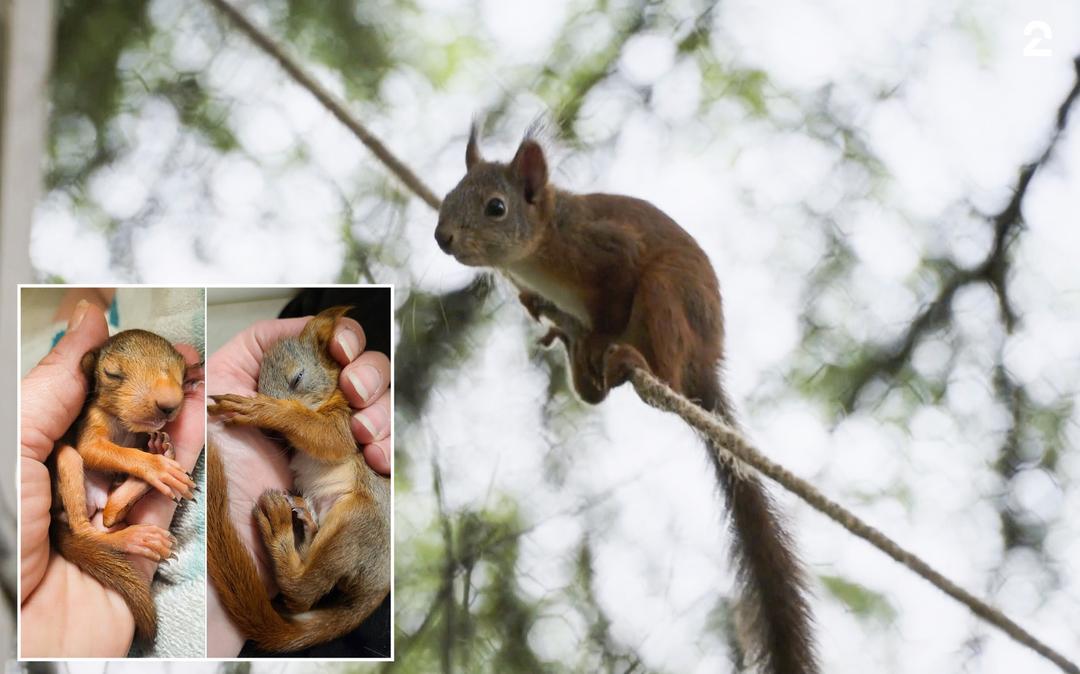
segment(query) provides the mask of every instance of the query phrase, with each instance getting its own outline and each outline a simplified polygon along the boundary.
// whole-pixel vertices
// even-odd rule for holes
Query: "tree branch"
[[[435,211],[439,209],[441,201],[421,179],[395,155],[362,123],[351,114],[345,103],[322,86],[292,57],[279,45],[226,0],[206,0],[221,12],[257,46],[276,61],[296,83],[306,89],[329,111],[357,137],[377,158],[413,192]]]
[[[1002,210],[988,218],[994,230],[994,238],[991,250],[982,262],[970,268],[957,268],[943,284],[934,298],[915,318],[904,333],[890,345],[881,348],[861,364],[852,375],[853,382],[842,401],[845,411],[851,411],[860,394],[873,379],[882,375],[894,377],[909,360],[914,349],[925,336],[946,322],[950,315],[953,300],[960,289],[974,283],[987,283],[997,295],[1006,329],[1011,330],[1017,321],[1007,294],[1008,252],[1023,223],[1022,204],[1032,180],[1038,170],[1050,160],[1067,126],[1070,112],[1080,94],[1080,55],[1074,59],[1076,78],[1073,86],[1057,109],[1054,130],[1048,142],[1036,160],[1021,168],[1010,200]]]

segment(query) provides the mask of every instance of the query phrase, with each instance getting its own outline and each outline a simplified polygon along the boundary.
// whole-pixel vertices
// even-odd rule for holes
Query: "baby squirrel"
[[[156,632],[156,614],[147,584],[125,558],[125,552],[157,561],[170,557],[174,540],[169,532],[152,524],[136,524],[114,529],[132,507],[151,487],[172,499],[193,498],[194,481],[174,459],[175,453],[163,426],[177,417],[183,402],[185,385],[195,370],[188,368],[182,355],[164,338],[143,330],[125,330],[110,338],[99,348],[84,355],[80,364],[90,386],[89,396],[75,424],[48,458],[53,482],[53,512],[50,534],[55,549],[105,586],[119,592],[133,613],[137,637],[152,640]],[[103,511],[102,521],[109,531],[100,530],[91,523],[98,511]],[[114,478],[124,480],[113,490]]]
[[[231,620],[265,651],[284,652],[299,650],[350,633],[380,605],[390,591],[390,480],[372,471],[359,451],[350,428],[351,407],[338,386],[340,368],[327,351],[336,321],[349,307],[336,307],[322,311],[309,322],[298,337],[279,340],[265,354],[260,367],[257,396],[215,395],[207,411],[229,424],[253,426],[280,434],[295,451],[290,462],[299,496],[272,490],[262,493],[252,512],[270,559],[285,611],[271,603],[252,559],[241,542],[228,514],[228,484],[222,457],[211,443],[209,455],[208,553],[210,577]]]
[[[585,402],[599,403],[638,368],[649,371],[701,407],[734,424],[734,414],[719,377],[723,356],[724,329],[718,279],[705,253],[685,230],[651,203],[626,196],[606,194],[572,194],[550,185],[544,150],[531,136],[524,138],[510,164],[484,161],[480,153],[474,124],[466,149],[466,175],[443,200],[434,237],[441,249],[465,265],[493,267],[507,275],[520,291],[519,298],[535,321],[546,317],[555,324],[540,341],[549,346],[556,338],[566,345],[574,389]],[[715,450],[709,452],[729,510],[735,541],[734,559],[742,587],[740,610],[749,638],[741,646],[767,673],[800,674],[818,672],[804,575],[790,536],[758,476],[720,460]]]

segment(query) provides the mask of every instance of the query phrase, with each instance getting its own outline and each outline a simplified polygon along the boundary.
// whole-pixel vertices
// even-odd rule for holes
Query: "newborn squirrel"
[[[175,453],[167,433],[161,429],[179,414],[188,377],[196,372],[186,366],[183,356],[164,338],[143,330],[125,330],[110,338],[98,349],[85,353],[80,365],[90,387],[89,396],[76,422],[49,457],[48,463],[53,482],[53,505],[50,537],[58,552],[105,586],[117,590],[133,613],[137,638],[153,639],[156,632],[156,614],[147,584],[125,557],[126,552],[158,561],[170,557],[174,540],[168,531],[151,524],[135,524],[113,529],[141,497],[153,487],[171,499],[193,498],[194,481],[174,459]],[[102,522],[110,531],[99,530],[91,522],[98,511],[103,511]],[[114,477],[124,480],[113,489]]]
[[[266,352],[260,366],[257,396],[215,395],[207,411],[230,424],[254,426],[280,434],[295,451],[290,464],[299,496],[272,490],[262,493],[252,512],[270,559],[275,580],[281,592],[283,612],[270,601],[252,559],[239,538],[228,513],[228,483],[222,458],[212,443],[209,454],[208,552],[210,577],[231,620],[264,650],[279,652],[294,651],[334,639],[356,629],[382,602],[390,591],[390,480],[372,470],[359,452],[350,427],[351,406],[338,386],[340,368],[328,352],[336,321],[349,307],[336,307],[322,311],[308,323],[298,337],[281,339]]]
[[[435,237],[439,247],[465,265],[493,267],[507,275],[520,291],[519,299],[534,319],[548,318],[554,325],[540,341],[547,346],[557,339],[566,345],[574,390],[588,403],[597,404],[639,368],[650,372],[701,407],[733,425],[734,414],[719,377],[723,356],[724,329],[718,279],[704,251],[676,222],[647,201],[619,195],[569,193],[550,185],[544,150],[531,136],[524,138],[510,164],[484,161],[480,153],[474,124],[466,149],[466,175],[442,202]],[[818,672],[804,574],[790,536],[757,474],[727,463],[714,448],[709,452],[731,516],[731,528],[736,542],[733,555],[742,589],[740,645],[764,671],[774,674],[804,674]]]

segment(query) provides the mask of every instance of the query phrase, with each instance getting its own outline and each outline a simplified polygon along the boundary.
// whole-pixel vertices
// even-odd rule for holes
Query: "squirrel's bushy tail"
[[[367,596],[355,604],[315,609],[288,617],[279,613],[270,600],[252,559],[240,540],[228,514],[228,484],[223,463],[216,446],[211,442],[208,446],[208,504],[207,508],[208,568],[210,578],[229,617],[245,636],[253,640],[262,649],[274,652],[291,652],[331,640],[352,631],[382,603],[382,596]]]
[[[156,635],[156,612],[147,582],[138,573],[128,561],[123,553],[110,548],[88,536],[76,536],[66,523],[54,521],[51,527],[53,544],[63,557],[72,562],[101,584],[119,593],[133,614],[137,638],[153,641]]]
[[[706,443],[725,499],[734,541],[732,555],[742,593],[740,608],[740,632],[748,632],[750,644],[744,644],[751,663],[759,663],[761,671],[771,674],[815,674],[819,671],[812,633],[812,620],[807,595],[805,572],[795,552],[794,543],[759,476],[749,467],[735,465],[722,459],[718,448]],[[717,383],[717,390],[702,398],[708,409],[733,426],[734,419],[724,393]]]

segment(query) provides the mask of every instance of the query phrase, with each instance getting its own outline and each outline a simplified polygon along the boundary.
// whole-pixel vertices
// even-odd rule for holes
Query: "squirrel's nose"
[[[443,230],[436,229],[435,236],[436,241],[443,252],[448,253],[450,252],[450,248],[453,238],[453,234]]]
[[[155,387],[153,399],[157,408],[163,415],[168,416],[172,415],[182,403],[183,399],[183,393],[181,388],[174,385],[172,386],[159,386]]]

